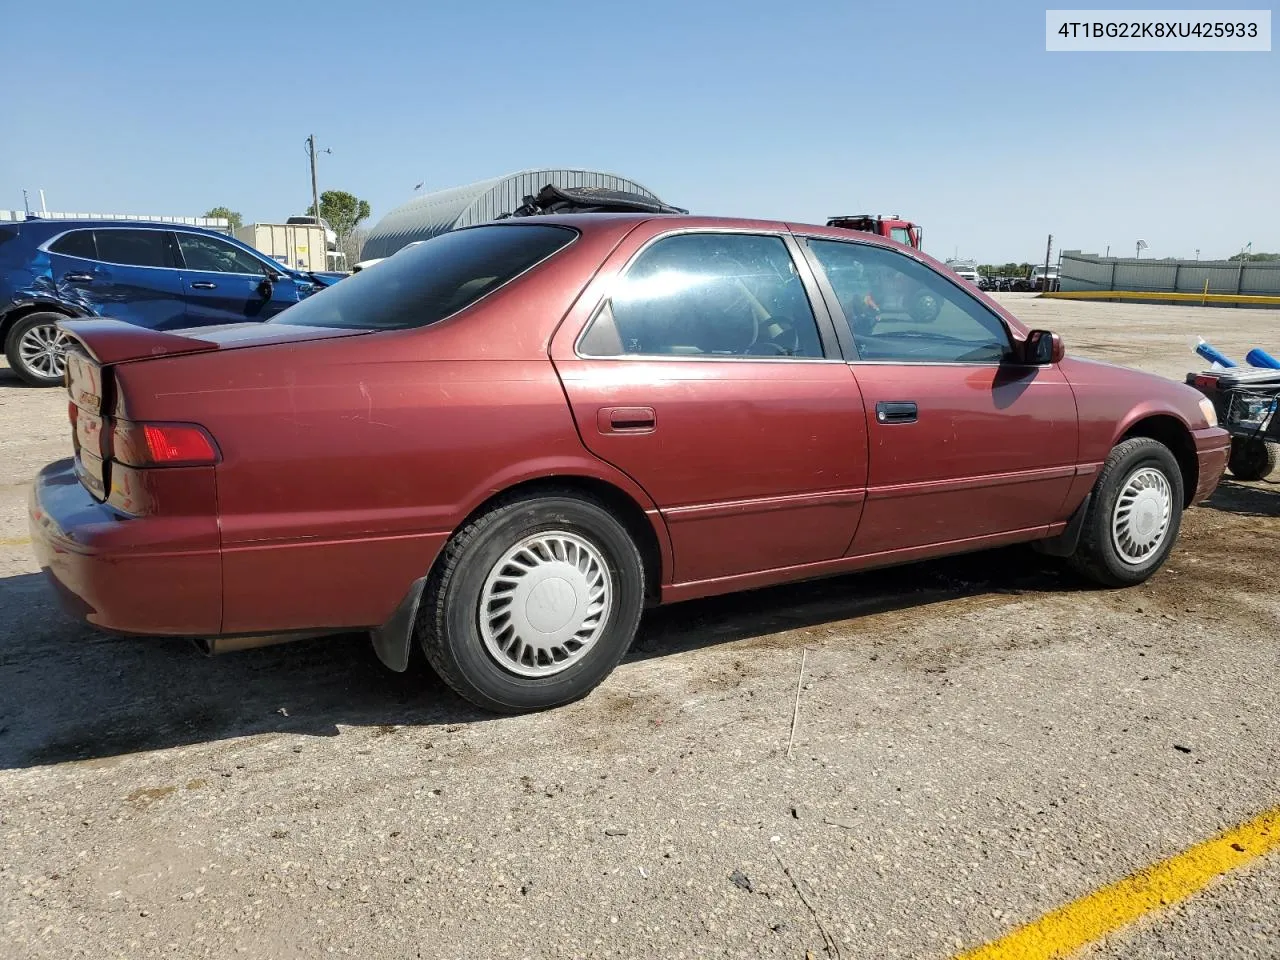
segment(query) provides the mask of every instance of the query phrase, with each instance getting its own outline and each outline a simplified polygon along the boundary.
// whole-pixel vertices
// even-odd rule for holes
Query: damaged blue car
[[[294,271],[243,243],[214,231],[179,224],[92,220],[49,220],[32,217],[22,221],[0,223],[0,336],[9,365],[21,379],[32,385],[57,385],[64,380],[66,338],[57,323],[66,318],[96,316],[113,318],[156,330],[181,329],[267,319],[309,295],[337,281],[340,275]]]

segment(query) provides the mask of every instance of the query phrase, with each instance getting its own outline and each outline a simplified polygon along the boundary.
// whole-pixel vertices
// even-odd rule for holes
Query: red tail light
[[[160,424],[117,421],[113,432],[112,445],[112,459],[132,467],[211,465],[218,461],[219,455],[213,440],[203,428],[197,425],[168,423]]]
[[[143,428],[147,447],[152,461],[157,464],[190,463],[216,463],[216,455],[211,441],[200,427],[179,425],[159,425],[145,424]]]

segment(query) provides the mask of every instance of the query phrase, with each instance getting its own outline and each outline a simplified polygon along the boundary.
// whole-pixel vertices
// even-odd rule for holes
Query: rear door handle
[[[597,425],[600,433],[650,433],[656,428],[656,414],[652,407],[611,407],[599,409],[597,417]]]
[[[212,282],[192,282],[190,285],[192,289],[200,289],[207,290],[216,289],[216,284]]]
[[[883,402],[876,403],[876,417],[878,422],[884,424],[915,423],[918,419],[918,410],[916,402],[904,401]]]
[[[67,282],[79,282],[83,283],[92,282],[95,278],[92,273],[78,272],[64,274],[63,280]]]

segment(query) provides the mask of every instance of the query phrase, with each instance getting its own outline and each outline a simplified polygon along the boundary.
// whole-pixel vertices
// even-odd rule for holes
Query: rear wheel
[[[6,342],[6,356],[10,366],[21,379],[34,386],[52,386],[62,384],[65,372],[65,351],[71,339],[57,325],[67,317],[51,312],[39,312],[23,317],[10,329]]]
[[[454,535],[427,587],[416,628],[420,644],[437,673],[460,695],[486,709],[507,713],[544,709],[580,699],[601,683],[626,653],[636,632],[644,599],[644,575],[640,554],[623,525],[600,504],[568,493],[518,500],[497,506]]]
[[[1133,585],[1147,580],[1165,561],[1178,536],[1184,498],[1182,476],[1174,455],[1163,444],[1148,438],[1132,438],[1117,445],[1107,459],[1095,485],[1076,550],[1068,560],[1076,571],[1103,585],[1115,587]]]
[[[1273,472],[1277,464],[1277,452],[1275,446],[1259,438],[1233,438],[1228,467],[1234,478],[1244,481],[1255,481],[1266,477]]]

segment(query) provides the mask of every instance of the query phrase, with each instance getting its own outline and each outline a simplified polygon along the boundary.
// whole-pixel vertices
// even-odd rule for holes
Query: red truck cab
[[[878,215],[859,214],[855,215],[830,217],[827,221],[827,226],[853,230],[869,233],[892,240],[917,250],[922,250],[922,228],[918,225],[896,216],[886,217]]]

